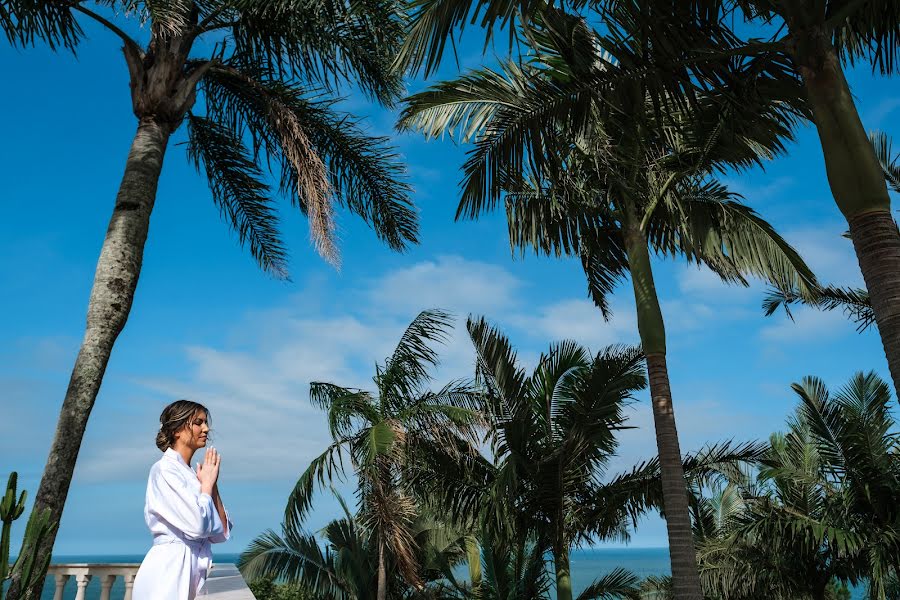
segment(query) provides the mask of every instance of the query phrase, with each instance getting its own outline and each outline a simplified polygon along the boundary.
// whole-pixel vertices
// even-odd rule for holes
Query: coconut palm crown
[[[437,365],[438,357],[430,345],[445,339],[452,320],[447,313],[437,310],[421,312],[407,328],[391,356],[377,369],[373,380],[377,393],[317,381],[310,385],[310,402],[326,411],[332,442],[322,454],[314,459],[298,480],[286,503],[285,520],[288,527],[295,527],[301,523],[311,507],[315,489],[343,472],[346,457],[359,483],[360,520],[376,539],[379,557],[378,600],[384,600],[387,589],[386,564],[390,558],[412,587],[421,586],[420,567],[416,558],[416,545],[410,528],[419,512],[408,482],[408,473],[424,455],[443,452],[444,447],[458,447],[460,442],[475,443],[475,427],[480,420],[478,412],[472,408],[477,405],[476,395],[469,383],[454,380],[435,392],[429,389],[429,369]]]

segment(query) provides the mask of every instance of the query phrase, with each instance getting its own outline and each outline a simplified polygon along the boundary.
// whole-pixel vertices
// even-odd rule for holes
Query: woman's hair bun
[[[176,433],[188,424],[195,414],[199,412],[204,412],[209,421],[209,410],[204,406],[196,402],[182,399],[174,402],[165,407],[160,416],[160,427],[156,437],[156,446],[163,452],[174,445]]]

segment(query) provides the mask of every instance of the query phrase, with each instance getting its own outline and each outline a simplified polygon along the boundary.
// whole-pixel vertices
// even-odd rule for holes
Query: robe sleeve
[[[209,539],[211,543],[222,543],[230,539],[233,526],[233,522],[227,509],[225,509],[225,512],[227,524],[227,532],[211,535]],[[213,509],[215,509],[214,502],[213,504]]]
[[[198,494],[189,488],[183,474],[161,466],[151,479],[148,489],[148,510],[183,533],[187,538],[200,539],[225,536],[224,527],[218,515],[213,501],[210,495],[203,493]]]

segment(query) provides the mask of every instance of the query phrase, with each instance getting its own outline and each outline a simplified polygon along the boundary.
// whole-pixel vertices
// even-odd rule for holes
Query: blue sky
[[[179,396],[209,405],[223,465],[221,489],[236,522],[233,540],[220,551],[240,552],[257,533],[279,524],[287,494],[308,463],[328,442],[323,416],[308,404],[308,383],[314,379],[367,388],[376,362],[383,360],[408,322],[422,309],[439,306],[456,313],[460,326],[446,349],[436,383],[471,374],[472,354],[463,326],[466,314],[483,314],[506,329],[527,365],[552,341],[571,337],[594,349],[610,343],[637,341],[630,284],[622,285],[613,298],[614,317],[606,324],[586,298],[584,278],[576,262],[510,256],[502,215],[454,224],[462,150],[450,143],[391,133],[395,114],[350,101],[369,121],[372,132],[391,134],[408,165],[421,220],[421,245],[402,255],[389,252],[354,216],[338,214],[343,266],[338,272],[314,255],[304,219],[283,202],[281,212],[291,255],[292,282],[276,281],[261,273],[219,217],[204,181],[185,161],[182,130],[173,139],[167,155],[132,315],[117,344],[85,437],[56,547],[57,554],[144,553],[150,540],[141,516],[147,469],[160,456],[153,443],[161,408]],[[6,116],[0,160],[5,177],[0,195],[5,211],[0,227],[0,431],[0,478],[18,469],[22,488],[36,489],[82,332],[93,272],[136,122],[132,114],[124,62],[115,39],[89,28],[92,38],[75,57],[39,49],[19,51],[0,44],[0,67],[6,80],[0,110]],[[797,309],[794,320],[761,315],[762,286],[726,287],[709,274],[676,262],[655,263],[669,336],[670,374],[683,449],[696,449],[706,441],[759,439],[780,427],[795,404],[789,385],[806,375],[819,375],[836,388],[861,369],[888,373],[876,333],[859,334],[840,314]],[[843,220],[830,197],[815,130],[802,128],[789,156],[727,180],[802,252],[823,281],[859,285],[861,280]],[[899,137],[900,89],[895,82],[858,69],[849,75],[865,125]],[[626,433],[615,467],[623,469],[655,453],[649,404],[645,395],[631,410],[635,430]],[[664,523],[651,517],[633,535],[634,546],[665,546]],[[315,530],[337,513],[336,504],[324,494],[308,523]],[[478,54],[470,51],[462,62],[477,65]]]

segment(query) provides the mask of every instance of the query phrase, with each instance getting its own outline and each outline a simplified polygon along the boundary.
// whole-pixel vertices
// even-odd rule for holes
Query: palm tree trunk
[[[823,151],[828,180],[835,202],[847,220],[854,247],[870,298],[896,392],[900,395],[900,234],[891,212],[890,200],[883,172],[861,121],[839,59],[827,32],[812,27],[799,36],[793,52],[808,94]]]
[[[379,538],[379,547],[377,583],[377,600],[386,600],[387,590],[385,561],[384,550],[384,541]]]
[[[626,247],[635,296],[639,334],[646,358],[661,473],[664,510],[667,529],[674,595],[677,600],[702,600],[702,594],[694,547],[688,500],[667,369],[665,332],[664,323],[655,287],[646,239],[637,226],[627,226],[625,234]]]
[[[561,546],[554,550],[554,561],[556,573],[557,600],[573,600],[570,569],[569,551],[567,547]]]
[[[35,501],[33,511],[49,508],[53,522],[60,521],[85,429],[116,339],[125,326],[131,307],[141,268],[144,248],[166,147],[171,129],[145,118],[139,124],[126,164],[125,170],[96,270],[88,307],[86,329],[59,415],[56,432]],[[7,600],[20,600],[25,590],[19,590],[18,574],[14,574]],[[43,540],[39,554],[45,556],[51,553],[58,527]],[[40,599],[43,580],[42,576],[32,592],[32,597]]]

